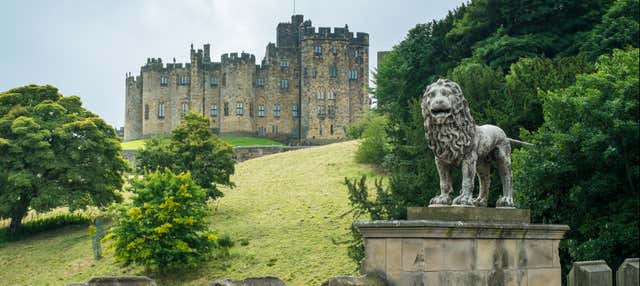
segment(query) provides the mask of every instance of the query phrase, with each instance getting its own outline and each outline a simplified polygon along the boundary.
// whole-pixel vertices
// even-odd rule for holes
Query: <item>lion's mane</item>
[[[424,119],[425,135],[428,145],[438,159],[450,164],[459,164],[467,153],[471,150],[475,136],[476,128],[474,120],[470,113],[468,104],[458,84],[452,81],[444,79],[441,79],[436,82],[428,86],[425,91],[422,106],[422,111]],[[430,114],[428,94],[432,89],[437,87],[446,88],[454,95],[451,98],[451,113],[444,124],[436,124],[435,120]]]

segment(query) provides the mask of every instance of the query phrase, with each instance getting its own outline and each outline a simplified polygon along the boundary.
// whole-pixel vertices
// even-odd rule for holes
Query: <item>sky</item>
[[[151,57],[161,57],[164,62],[188,62],[190,45],[200,49],[203,44],[211,43],[212,61],[220,61],[220,54],[243,51],[256,55],[257,64],[263,58],[267,43],[276,41],[276,25],[281,22],[289,22],[294,11],[294,0],[196,0],[174,1],[130,0],[93,1],[71,0],[6,0],[0,5],[0,92],[27,84],[49,84],[55,86],[65,95],[77,95],[82,99],[84,107],[97,114],[115,127],[124,126],[125,94],[125,73],[139,74],[141,66]],[[443,18],[448,11],[460,5],[465,0],[296,0],[295,13],[310,19],[315,27],[343,27],[348,24],[350,31],[370,33],[370,70],[376,68],[376,52],[389,50],[403,40],[409,30],[417,24]]]

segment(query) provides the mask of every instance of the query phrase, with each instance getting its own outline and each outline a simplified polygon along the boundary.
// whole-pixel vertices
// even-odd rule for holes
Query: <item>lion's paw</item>
[[[453,200],[453,205],[464,206],[473,206],[473,201],[472,196],[463,194],[461,194]]]
[[[499,199],[498,199],[496,203],[496,207],[509,208],[513,208],[514,206],[513,198],[512,197],[508,197],[504,196]]]
[[[430,206],[445,205],[451,205],[452,201],[450,196],[446,194],[442,194],[440,195],[435,197],[430,200]]]
[[[477,207],[486,207],[487,205],[487,199],[485,198],[481,198],[479,197],[473,200],[473,205]]]

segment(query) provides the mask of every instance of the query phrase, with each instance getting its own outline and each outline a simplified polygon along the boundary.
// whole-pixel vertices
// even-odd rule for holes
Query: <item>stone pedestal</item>
[[[413,208],[408,211],[412,220],[396,221],[373,221],[356,223],[365,240],[365,256],[362,267],[364,273],[383,273],[391,285],[482,285],[561,286],[561,273],[558,252],[559,242],[569,227],[565,225],[543,225],[529,224],[529,210],[481,208],[452,208]]]
[[[640,285],[640,273],[639,269],[640,259],[636,258],[630,258],[625,260],[618,270],[616,274],[616,286],[635,286]]]
[[[567,278],[568,286],[612,286],[612,271],[603,259],[597,261],[590,261],[574,262],[571,270]]]

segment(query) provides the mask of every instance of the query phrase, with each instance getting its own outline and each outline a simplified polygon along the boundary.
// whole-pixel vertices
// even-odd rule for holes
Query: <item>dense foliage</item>
[[[347,130],[350,137],[360,139],[360,146],[355,155],[356,162],[370,164],[382,164],[385,155],[388,151],[388,142],[386,131],[388,127],[388,121],[385,116],[376,114],[372,112],[367,115],[351,126]]]
[[[442,19],[414,27],[401,42],[380,61],[374,77],[379,112],[388,118],[387,139],[389,145],[381,165],[389,175],[388,187],[369,199],[356,181],[349,183],[351,198],[354,208],[384,219],[405,218],[407,206],[423,206],[439,191],[438,178],[433,156],[425,141],[419,101],[426,86],[439,78],[445,77],[460,83],[477,125],[494,124],[503,127],[509,137],[543,142],[554,148],[572,147],[559,154],[539,144],[520,153],[519,162],[514,168],[519,206],[532,208],[534,223],[551,221],[567,224],[574,230],[567,235],[569,243],[561,246],[565,266],[571,260],[587,258],[605,258],[614,266],[623,258],[639,254],[637,244],[630,244],[622,251],[623,241],[633,233],[620,234],[629,218],[637,218],[637,210],[632,201],[624,208],[606,198],[612,192],[637,197],[637,187],[626,182],[638,182],[628,179],[630,173],[622,170],[638,170],[638,162],[630,157],[628,146],[621,148],[620,138],[634,138],[621,131],[614,136],[604,130],[623,123],[616,108],[620,105],[637,106],[638,94],[629,97],[625,94],[633,83],[623,79],[617,88],[585,81],[589,77],[601,76],[615,83],[620,73],[604,75],[607,65],[617,66],[627,75],[632,75],[627,64],[639,61],[627,55],[625,64],[621,53],[612,59],[605,57],[597,65],[595,59],[614,50],[638,47],[639,0],[572,1],[564,0],[509,1],[505,0],[477,0],[451,11]],[[608,115],[593,114],[598,110],[551,102],[561,97],[570,99],[582,92],[586,96],[598,89],[608,96],[599,108],[610,110]],[[554,213],[560,208],[572,213],[575,218],[557,217]],[[498,193],[500,180],[492,179],[490,196]],[[529,182],[519,181],[524,173],[536,173]],[[459,189],[459,170],[454,170],[454,189]],[[553,189],[571,194],[544,196]],[[541,173],[541,168],[553,168],[555,172]],[[549,129],[552,124],[565,124],[559,129]],[[525,164],[525,154],[532,156],[529,165]],[[590,103],[597,97],[580,98]],[[613,190],[603,183],[616,183]],[[586,209],[597,202],[602,207]],[[606,159],[608,164],[599,164],[599,159]],[[536,190],[539,184],[545,184],[544,188]],[[489,205],[496,201],[491,196]],[[587,128],[588,122],[596,125]]]
[[[207,220],[209,209],[206,202],[206,191],[193,181],[189,173],[175,174],[168,169],[163,171],[146,174],[143,179],[133,179],[129,190],[134,193],[130,203],[114,206],[114,224],[110,233],[104,238],[113,242],[107,248],[114,249],[116,259],[126,264],[133,263],[142,265],[147,269],[152,271],[177,270],[196,267],[200,262],[210,257],[213,251],[218,245],[218,237],[213,231],[209,230],[209,224]]]
[[[612,56],[605,55],[599,59],[594,73],[579,76],[576,83],[567,88],[548,92],[544,99],[544,123],[541,128],[525,137],[539,147],[521,149],[514,156],[516,197],[521,206],[531,209],[534,221],[549,223],[566,224],[573,226],[564,247],[574,260],[588,260],[605,259],[614,267],[621,264],[624,258],[638,257],[637,239],[640,235],[637,223],[639,207],[638,185],[640,181],[640,120],[639,49],[626,51],[616,50]]]
[[[153,171],[168,168],[175,172],[190,172],[194,181],[207,192],[207,197],[216,198],[223,196],[222,192],[218,189],[217,184],[228,186],[234,186],[229,177],[233,174],[235,162],[232,158],[232,151],[231,146],[218,138],[209,128],[209,119],[195,113],[187,113],[183,118],[183,123],[172,131],[171,140],[164,140],[157,138],[151,139],[145,143],[145,148],[139,151],[136,158],[138,171],[143,174],[145,170]]]
[[[120,140],[113,129],[96,115],[84,109],[78,96],[62,96],[55,87],[30,85],[0,93],[0,217],[11,218],[10,231],[18,233],[22,218],[32,209],[43,212],[59,206],[68,206],[71,210],[85,207],[90,205],[105,206],[121,198],[115,191],[121,188],[123,182],[122,175],[128,166],[120,154]]]

